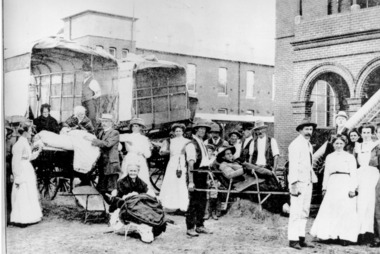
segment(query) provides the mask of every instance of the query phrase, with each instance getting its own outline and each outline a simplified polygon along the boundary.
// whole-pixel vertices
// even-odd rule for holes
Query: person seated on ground
[[[85,115],[86,111],[86,109],[82,106],[76,106],[74,109],[74,114],[67,119],[62,125],[63,127],[67,127],[73,130],[75,129],[80,130],[85,130],[89,132],[90,133],[94,133],[94,127],[92,124],[91,120]]]
[[[35,126],[36,132],[38,133],[43,130],[50,131],[50,132],[59,133],[60,128],[58,123],[56,119],[50,115],[50,111],[51,107],[49,104],[43,104],[40,109],[41,115],[38,117],[33,121]]]
[[[147,184],[138,177],[139,170],[140,166],[136,163],[129,163],[125,168],[120,178],[117,183],[117,188],[108,196],[110,205],[109,209],[110,217],[110,226],[114,229],[115,233],[121,233],[123,229],[124,223],[119,220],[120,208],[124,206],[124,201],[131,197],[141,194],[147,194],[152,197],[155,197],[154,193],[150,193]],[[143,242],[152,242],[154,238],[152,230],[152,227],[143,223],[141,224],[137,224],[133,223],[133,225],[139,233]]]

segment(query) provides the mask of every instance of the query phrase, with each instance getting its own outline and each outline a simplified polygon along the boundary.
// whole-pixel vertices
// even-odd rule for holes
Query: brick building
[[[276,7],[276,25],[275,90],[275,133],[285,160],[287,153],[287,147],[297,134],[294,127],[305,117],[309,117],[318,123],[318,128],[333,128],[335,114],[340,110],[346,111],[351,117],[374,96],[380,87],[380,5],[380,0],[277,0]],[[359,117],[356,124],[365,121],[374,121],[374,111],[378,110],[378,103],[371,101],[371,107],[367,106],[368,110]]]
[[[158,59],[176,62],[186,67],[187,73],[188,90],[191,94],[196,95],[199,101],[197,112],[203,114],[253,115],[255,118],[260,117],[268,122],[273,122],[273,101],[274,97],[273,90],[273,79],[274,67],[269,65],[263,65],[250,62],[237,61],[184,54],[180,52],[165,52],[152,49],[143,49],[138,47],[134,38],[135,22],[138,19],[129,17],[93,11],[85,11],[80,13],[64,18],[64,37],[93,48],[103,48],[119,59],[123,58],[130,52],[147,55],[154,54]]]

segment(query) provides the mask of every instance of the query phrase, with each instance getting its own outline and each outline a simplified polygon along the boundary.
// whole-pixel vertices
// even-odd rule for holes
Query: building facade
[[[158,51],[154,49],[148,49],[138,48],[134,39],[134,31],[136,18],[122,16],[93,11],[86,11],[64,18],[64,37],[93,48],[103,48],[119,59],[126,57],[129,52],[146,55],[155,55],[157,59],[170,61],[178,63],[187,68],[187,83],[190,94],[198,97],[198,105],[197,112],[207,114],[250,115],[264,117],[269,122],[273,122],[274,76],[274,66],[213,58],[169,52]]]
[[[277,0],[276,7],[276,46],[275,69],[275,133],[281,149],[284,161],[286,158],[288,145],[297,135],[295,128],[303,118],[309,117],[318,124],[318,128],[333,128],[335,114],[341,110],[346,111],[351,117],[380,89],[380,1],[376,0]]]

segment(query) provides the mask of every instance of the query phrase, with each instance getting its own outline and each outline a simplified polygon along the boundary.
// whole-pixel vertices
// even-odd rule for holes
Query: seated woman
[[[110,204],[109,210],[111,218],[110,223],[111,227],[113,228],[115,233],[123,233],[124,229],[123,230],[124,223],[120,221],[120,210],[124,205],[124,200],[136,195],[146,193],[151,196],[155,197],[154,193],[149,193],[148,187],[146,183],[141,180],[138,176],[139,170],[139,165],[135,163],[131,163],[126,166],[124,170],[123,174],[120,178],[117,183],[117,189],[112,192],[112,196],[109,196],[111,205]],[[133,223],[129,223],[129,228],[125,230],[127,234],[132,225],[140,235],[143,242],[152,242],[154,239],[153,231],[152,227],[148,225],[143,223],[139,224]]]
[[[58,123],[56,119],[50,115],[50,110],[51,106],[48,104],[43,104],[40,109],[41,115],[35,119],[33,120],[34,124],[36,127],[36,132],[38,133],[43,130],[50,131],[50,132],[59,133],[59,128],[60,130]]]
[[[67,127],[73,129],[82,130],[86,130],[90,133],[94,133],[94,127],[92,124],[91,120],[85,115],[86,111],[86,109],[82,106],[76,106],[74,109],[74,114],[67,119],[62,125],[63,127]]]

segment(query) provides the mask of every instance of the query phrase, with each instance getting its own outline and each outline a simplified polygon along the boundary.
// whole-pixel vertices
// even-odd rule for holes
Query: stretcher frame
[[[226,210],[228,205],[229,198],[231,194],[256,194],[258,199],[259,209],[261,212],[262,210],[262,204],[266,201],[273,195],[289,195],[291,194],[287,191],[260,191],[259,182],[260,181],[257,181],[253,184],[256,186],[256,190],[250,190],[242,191],[232,190],[232,187],[233,179],[229,179],[229,185],[227,190],[203,189],[196,188],[193,190],[197,191],[201,191],[206,192],[216,191],[219,193],[227,193],[227,196],[225,202],[223,203],[222,210]],[[191,171],[192,172],[208,173],[210,175],[210,179],[214,180],[212,174],[216,173],[218,174],[222,174],[223,172],[215,170],[204,170],[196,169]],[[257,175],[253,170],[252,172],[253,175],[256,180],[259,179]],[[265,195],[263,199],[261,195]]]

